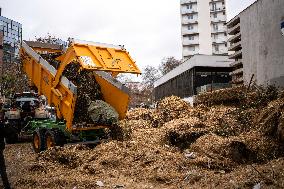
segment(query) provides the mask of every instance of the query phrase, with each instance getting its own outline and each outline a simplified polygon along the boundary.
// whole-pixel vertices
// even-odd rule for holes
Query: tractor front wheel
[[[45,150],[46,149],[45,142],[45,131],[41,129],[36,129],[33,134],[33,148],[36,153],[38,153]]]

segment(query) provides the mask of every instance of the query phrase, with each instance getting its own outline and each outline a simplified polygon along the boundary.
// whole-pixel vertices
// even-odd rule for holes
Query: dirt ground
[[[13,188],[17,189],[48,188],[68,188],[72,189],[89,188],[251,188],[260,182],[262,188],[283,188],[284,184],[284,158],[275,159],[265,164],[260,165],[256,164],[239,166],[231,172],[208,170],[201,169],[195,166],[184,168],[184,180],[181,182],[168,182],[161,179],[147,180],[143,180],[144,174],[138,172],[136,176],[131,176],[119,173],[116,168],[111,168],[106,165],[105,172],[100,172],[96,173],[96,171],[87,173],[77,169],[65,168],[59,168],[51,164],[45,164],[41,165],[36,163],[38,155],[33,152],[30,144],[22,144],[8,145],[5,151],[5,153],[7,164],[7,171]],[[135,167],[125,167],[126,169],[135,170]],[[98,181],[102,182],[104,186],[100,187]],[[88,153],[89,150],[80,150]]]

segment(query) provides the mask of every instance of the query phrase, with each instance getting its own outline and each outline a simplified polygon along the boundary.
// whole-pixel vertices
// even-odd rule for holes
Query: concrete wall
[[[241,13],[240,18],[243,54],[244,78],[245,83],[248,84],[253,73],[255,75],[254,80],[258,85],[276,84],[278,86],[284,87],[284,38],[281,34],[280,27],[280,23],[284,16],[284,0],[258,0],[258,1]]]
[[[199,49],[199,54],[210,55],[212,55],[212,47],[211,30],[210,15],[210,11],[209,0],[199,0],[198,3],[198,26],[199,38],[200,38],[199,42],[199,46],[200,50]]]

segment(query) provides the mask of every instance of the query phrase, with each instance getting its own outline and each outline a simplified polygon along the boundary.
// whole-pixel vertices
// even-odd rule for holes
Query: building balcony
[[[187,40],[183,41],[182,45],[183,43],[183,46],[194,46],[199,45],[199,41],[197,40]]]
[[[242,49],[241,42],[240,40],[239,42],[231,44],[229,48],[227,49],[230,51],[237,51],[241,49]]]
[[[234,26],[239,23],[240,23],[240,18],[238,14],[237,16],[230,20],[227,24],[228,28],[230,28]]]
[[[209,3],[211,4],[213,2],[225,2],[225,0],[211,0]]]
[[[242,50],[238,50],[240,51],[237,51],[233,54],[229,56],[229,59],[235,59],[242,58]]]
[[[224,51],[217,51],[213,50],[212,54],[215,55],[222,55],[227,56],[228,54],[228,52]]]
[[[196,10],[192,9],[182,9],[181,12],[182,15],[186,15],[197,14],[198,12]]]
[[[213,34],[223,33],[227,33],[225,29],[220,29],[216,30],[214,29],[210,32]]]
[[[226,23],[226,20],[225,19],[215,18],[211,20],[212,25],[213,24],[220,23]]]
[[[226,10],[227,9],[223,6],[224,7],[221,7],[214,9],[211,8],[210,11],[211,13],[222,12]]]
[[[227,43],[226,39],[222,38],[224,39],[216,39],[212,38],[212,43],[215,44],[226,44]]]
[[[234,35],[240,32],[240,23],[238,23],[238,24],[230,28],[228,28],[228,34],[230,35]]]
[[[197,3],[197,0],[181,0],[181,5],[188,4],[190,4]]]
[[[194,35],[199,34],[197,30],[188,30],[184,29],[183,31],[182,29],[182,33],[183,37],[185,35]]]
[[[231,76],[242,76],[243,74],[243,68],[238,68],[240,69],[237,69],[231,72],[230,73]]]
[[[198,24],[198,21],[193,19],[183,19],[182,21],[182,25],[196,24]]]
[[[241,41],[241,33],[236,33],[238,34],[234,35],[227,40],[231,43],[236,43],[240,41]]]
[[[229,65],[232,67],[237,67],[242,65],[242,59],[239,59],[234,62]]]

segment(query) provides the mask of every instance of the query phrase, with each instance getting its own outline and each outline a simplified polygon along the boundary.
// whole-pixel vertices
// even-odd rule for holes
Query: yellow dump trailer
[[[31,125],[34,130],[33,137],[33,144],[36,151],[41,151],[49,147],[56,145],[61,145],[66,141],[61,139],[68,136],[68,140],[73,137],[85,141],[81,136],[90,136],[95,131],[101,128],[109,127],[109,125],[97,125],[93,123],[77,124],[73,123],[75,107],[77,98],[77,86],[65,77],[63,73],[67,65],[75,61],[80,64],[80,70],[87,70],[94,75],[95,80],[100,86],[104,101],[111,105],[117,111],[120,119],[124,118],[128,107],[129,97],[127,88],[114,78],[120,73],[124,73],[141,74],[140,70],[123,46],[119,46],[78,40],[72,40],[67,50],[58,45],[35,42],[23,41],[20,52],[24,71],[28,76],[31,82],[37,89],[39,94],[44,96],[48,99],[48,104],[55,107],[57,117],[64,122],[52,122],[48,121],[42,122],[33,121]],[[60,63],[56,67],[42,57],[41,55],[46,53],[59,53],[63,54],[56,58]]]

